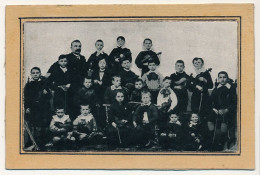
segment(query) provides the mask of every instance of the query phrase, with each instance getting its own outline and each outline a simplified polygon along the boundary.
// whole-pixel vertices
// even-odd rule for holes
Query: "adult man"
[[[67,66],[73,73],[73,80],[71,89],[74,91],[76,91],[80,86],[83,79],[84,75],[86,75],[87,68],[86,67],[86,60],[84,56],[80,54],[81,50],[81,43],[79,40],[75,40],[71,42],[71,53],[66,55],[66,56],[68,62]],[[55,62],[49,69],[47,73],[46,77],[49,77],[55,68],[59,66],[58,62]]]

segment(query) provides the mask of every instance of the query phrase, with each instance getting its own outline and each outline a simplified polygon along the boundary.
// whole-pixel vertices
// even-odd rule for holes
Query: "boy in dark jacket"
[[[121,78],[122,82],[121,80],[121,85],[125,87],[129,87],[131,83],[131,86],[135,86],[134,85],[135,80],[139,77],[134,73],[134,72],[130,70],[131,64],[130,59],[126,57],[121,59],[121,64],[122,68],[119,72],[118,74]]]
[[[151,145],[151,140],[153,139],[155,131],[155,125],[158,118],[158,111],[157,107],[152,104],[151,101],[151,93],[148,91],[143,91],[142,94],[142,103],[136,110],[133,117],[133,124],[136,129],[136,135],[137,143],[139,143],[143,145],[143,146],[147,146],[147,147]]]
[[[122,58],[128,58],[132,63],[132,54],[130,50],[130,49],[124,47],[125,43],[125,38],[123,36],[119,36],[117,39],[117,43],[118,47],[113,49],[110,54],[109,56],[109,60],[108,65],[111,65],[113,73],[113,75],[117,75],[121,67],[120,63]]]
[[[146,38],[143,43],[143,45],[145,49],[145,51],[141,51],[138,55],[135,61],[135,63],[137,66],[137,67],[141,69],[141,76],[142,76],[149,71],[148,65],[148,61],[150,58],[154,59],[155,64],[157,65],[161,64],[160,63],[159,59],[156,53],[151,50],[152,44],[152,40],[148,38]]]

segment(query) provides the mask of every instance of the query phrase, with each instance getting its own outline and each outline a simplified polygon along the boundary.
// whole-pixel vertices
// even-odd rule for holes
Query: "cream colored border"
[[[254,74],[253,11],[253,5],[248,4],[244,5],[239,4],[233,5],[215,5],[125,5],[71,6],[8,6],[6,9],[6,84],[7,88],[6,105],[6,167],[12,169],[213,169],[254,169],[254,94],[249,92],[254,92]],[[241,153],[240,150],[232,155],[222,155],[224,154],[212,155],[205,154],[183,155],[166,155],[150,153],[144,153],[148,155],[134,155],[127,153],[112,153],[118,155],[80,155],[77,152],[75,156],[62,153],[58,154],[22,154],[19,143],[20,115],[20,91],[20,63],[20,32],[20,22],[29,21],[48,21],[53,19],[45,19],[45,17],[70,17],[74,20],[84,20],[84,18],[74,18],[76,17],[100,17],[95,19],[89,18],[87,20],[109,20],[108,15],[114,20],[119,16],[121,20],[132,15],[133,19],[126,18],[129,20],[141,20],[134,18],[139,16],[146,17],[153,17],[152,20],[159,20],[163,16],[179,16],[183,20],[207,20],[207,18],[199,16],[206,16],[210,19],[223,20],[237,20],[240,25],[241,22],[241,68],[241,88],[241,108]],[[44,17],[41,19],[30,19],[33,17]],[[98,11],[102,11],[102,13],[95,13]],[[64,18],[58,20],[69,20]]]

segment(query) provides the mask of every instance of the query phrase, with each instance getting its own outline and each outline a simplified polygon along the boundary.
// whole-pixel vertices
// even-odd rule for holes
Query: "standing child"
[[[143,45],[145,50],[140,52],[137,57],[135,61],[135,63],[137,66],[137,67],[141,69],[141,76],[142,76],[149,71],[148,65],[148,61],[150,58],[154,59],[155,64],[158,65],[160,64],[160,62],[158,57],[156,53],[151,50],[152,44],[152,40],[148,38],[147,38],[143,41]]]
[[[148,146],[147,147],[151,145],[151,141],[154,139],[155,133],[155,125],[158,118],[158,111],[157,107],[152,104],[151,101],[151,93],[148,91],[143,91],[142,94],[142,103],[136,110],[133,117],[133,124],[136,129],[136,137],[137,143],[139,143],[144,146]]]
[[[228,140],[228,130],[230,131],[229,133],[233,140],[235,139],[236,116],[236,107],[237,103],[236,90],[234,86],[232,84],[228,83],[229,78],[227,72],[223,71],[222,71],[218,73],[218,78],[219,86],[215,87],[211,95],[212,108],[213,108],[212,114],[209,118],[208,125],[209,130],[212,134],[210,135],[212,136],[213,150],[219,150],[217,151],[223,150],[225,145]]]
[[[97,40],[95,44],[96,50],[89,58],[86,64],[87,64],[88,70],[88,76],[91,76],[93,72],[99,70],[99,65],[98,67],[99,60],[104,59],[105,59],[106,63],[108,60],[108,55],[102,50],[104,46],[104,42],[101,40]]]
[[[123,36],[119,36],[118,38],[117,36],[117,43],[118,47],[113,49],[110,54],[109,56],[109,60],[108,65],[111,65],[112,69],[114,75],[117,75],[119,71],[121,66],[120,67],[120,62],[122,58],[128,58],[132,63],[132,54],[130,50],[131,49],[125,48],[125,38]]]
[[[179,117],[176,113],[172,112],[171,112],[169,116],[169,118],[168,123],[167,123],[165,128],[161,133],[159,139],[161,145],[165,148],[172,148],[176,150],[181,150],[182,148],[182,139],[184,139],[183,136],[183,132],[180,121],[179,122]]]
[[[126,101],[128,100],[128,96],[127,92],[125,88],[121,86],[121,77],[117,76],[113,76],[112,79],[112,86],[108,87],[107,88],[104,95],[104,100],[106,104],[112,104],[114,102],[117,90],[123,90],[125,99]]]
[[[130,70],[131,64],[131,62],[129,58],[122,58],[121,60],[121,64],[122,68],[119,72],[118,74],[121,78],[122,82],[121,81],[122,86],[126,87],[131,86],[132,86],[133,88],[135,80],[139,77],[134,73],[134,72]]]
[[[100,58],[98,62],[98,70],[94,71],[92,77],[92,78],[94,82],[94,88],[99,99],[101,104],[103,104],[104,103],[103,98],[104,100],[104,95],[105,91],[111,84],[111,73],[108,69],[107,64],[107,62],[105,58]]]
[[[58,106],[65,106],[65,111],[68,112],[68,102],[72,101],[72,98],[71,91],[69,91],[71,84],[73,80],[73,74],[70,68],[67,67],[67,63],[68,63],[66,55],[60,55],[58,60],[58,64],[54,64],[50,70],[49,71],[50,76],[49,76],[48,80],[50,88],[54,91],[54,95],[53,99],[54,107],[55,108]]]
[[[151,100],[153,104],[156,104],[157,102],[157,98],[159,91],[163,85],[162,86],[163,80],[163,78],[161,74],[157,71],[156,72],[156,67],[157,67],[156,63],[153,58],[148,60],[148,65],[149,71],[142,76],[142,79],[143,81],[146,85],[149,90],[150,90],[151,94]]]
[[[50,125],[50,131],[51,131],[53,136],[52,140],[52,144],[55,145],[60,145],[60,146],[67,142],[67,143],[76,141],[75,140],[75,137],[72,136],[72,124],[69,115],[65,115],[64,108],[62,107],[57,107],[56,110],[56,115],[53,116]]]
[[[85,144],[97,143],[101,142],[102,134],[99,132],[97,132],[98,128],[97,129],[96,121],[92,114],[91,115],[90,105],[88,104],[82,104],[80,109],[81,115],[78,116],[73,122],[73,134],[80,145]]]
[[[185,66],[183,60],[177,60],[175,64],[175,68],[176,72],[170,75],[170,77],[172,81],[171,83],[171,87],[175,92],[178,99],[178,104],[175,111],[181,113],[186,112],[188,103],[188,94],[186,86],[186,83],[189,78],[189,77],[184,70]]]
[[[159,128],[163,130],[167,122],[169,114],[168,114],[169,112],[174,110],[175,112],[175,107],[177,106],[178,102],[176,95],[172,89],[170,88],[171,82],[170,76],[169,78],[168,76],[163,79],[163,87],[159,92],[157,100],[157,105],[159,106],[159,110],[160,116],[158,120]]]
[[[50,122],[50,102],[51,94],[49,90],[46,86],[46,81],[43,76],[42,78],[41,76],[41,72],[40,68],[34,66],[31,70],[31,78],[26,84],[24,90],[24,100],[25,118],[26,122],[28,122],[29,127],[31,130],[33,134],[35,140],[40,148],[43,146],[46,138],[45,135],[46,135],[48,126]],[[29,145],[24,145],[27,146]]]
[[[131,128],[133,129],[132,123],[131,112],[129,105],[125,102],[124,97],[124,93],[122,90],[118,90],[115,97],[115,101],[111,106],[109,113],[109,118],[108,123],[109,121],[108,133],[109,143],[113,146],[119,146],[117,145],[123,146],[123,147],[128,145],[131,144],[132,136]]]

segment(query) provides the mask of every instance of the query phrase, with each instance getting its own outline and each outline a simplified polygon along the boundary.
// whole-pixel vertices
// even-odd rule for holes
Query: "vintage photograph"
[[[22,149],[25,153],[36,152],[139,152],[202,153],[235,153],[239,151],[239,139],[240,135],[238,99],[239,93],[238,89],[240,53],[240,27],[239,18],[227,19],[223,17],[207,18],[181,18],[170,17],[157,19],[134,19],[98,20],[85,18],[78,20],[69,19],[45,21],[25,21],[22,25],[23,42],[22,83],[22,131],[21,135]]]

